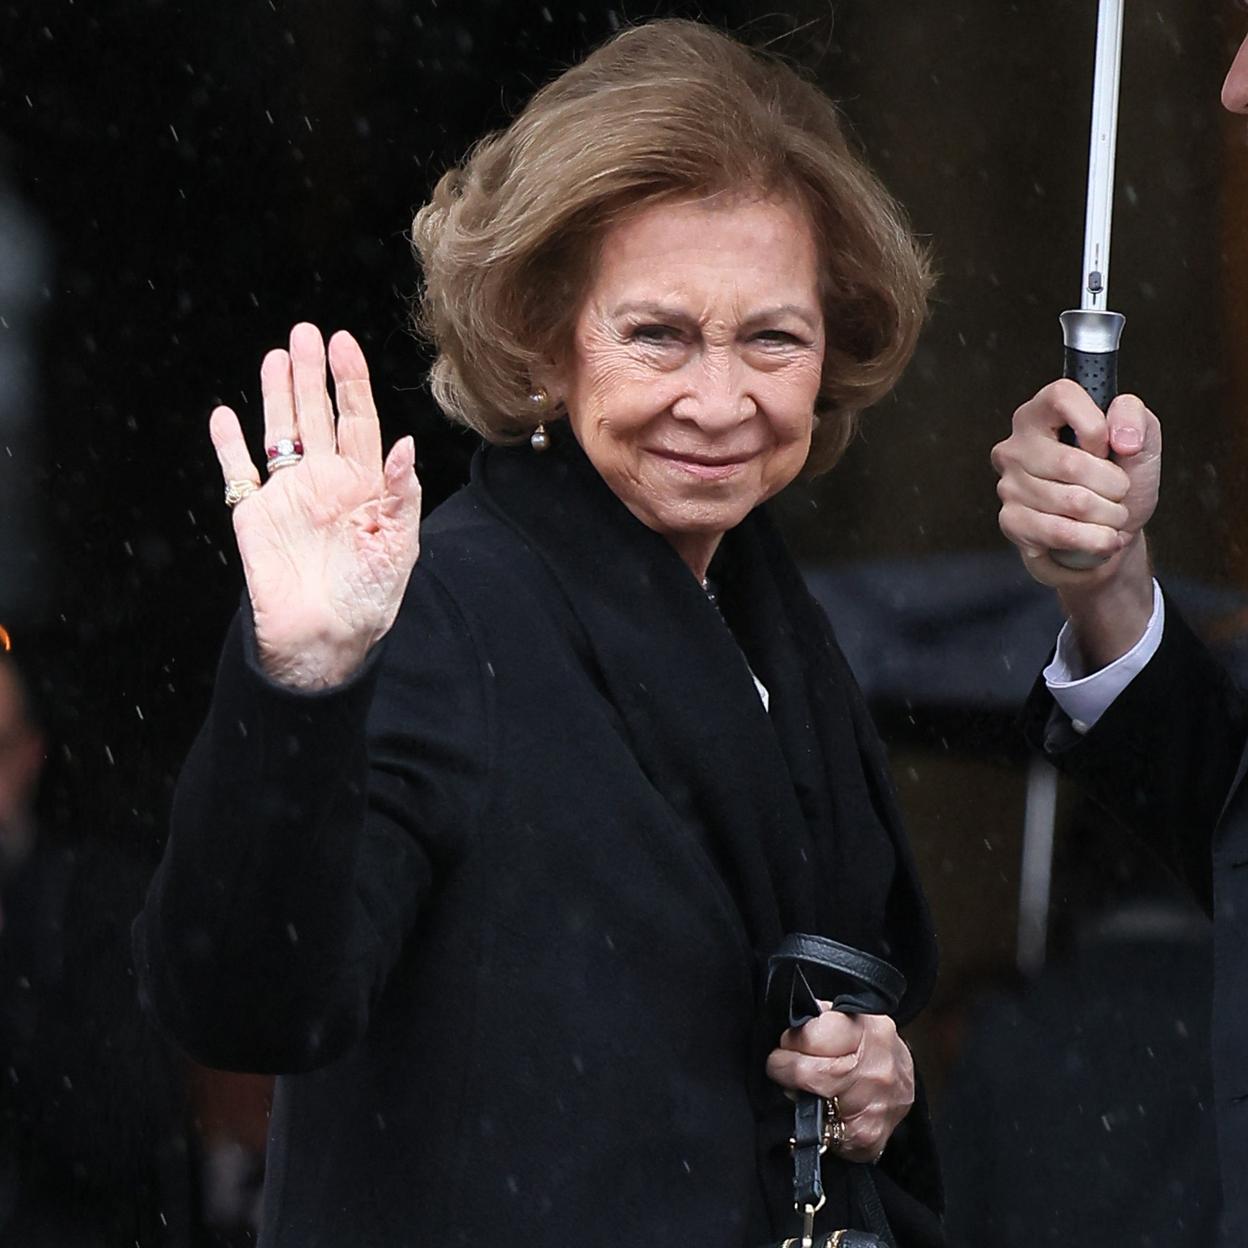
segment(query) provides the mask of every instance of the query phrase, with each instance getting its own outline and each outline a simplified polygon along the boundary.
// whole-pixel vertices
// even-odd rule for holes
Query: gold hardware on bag
[[[822,1243],[822,1248],[840,1248],[847,1231],[842,1228],[831,1233]],[[804,1248],[808,1241],[794,1237],[783,1240],[779,1248]]]
[[[814,1218],[818,1207],[808,1204],[803,1209],[804,1226],[801,1241],[801,1248],[813,1248],[813,1236]]]

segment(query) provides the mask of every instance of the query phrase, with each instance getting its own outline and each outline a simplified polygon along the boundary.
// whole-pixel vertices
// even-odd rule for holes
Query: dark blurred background
[[[755,4],[563,4],[515,0],[196,3],[191,0],[36,0],[0,4],[0,620],[10,631],[49,742],[40,816],[67,843],[107,841],[141,869],[159,854],[173,778],[207,701],[215,654],[242,585],[205,420],[215,402],[233,404],[258,434],[258,360],[299,318],[354,331],[369,354],[388,440],[413,431],[430,506],[463,480],[473,441],[440,420],[423,382],[428,359],[406,326],[416,279],[405,231],[434,180],[483,130],[499,126],[535,87],[621,25],[657,13],[705,17],[805,64],[840,102],[867,154],[930,244],[941,276],[929,329],[901,391],[864,421],[864,435],[831,476],[784,499],[782,517],[803,562],[853,603],[846,648],[868,665],[867,635],[913,647],[906,688],[859,669],[878,706],[946,951],[938,1008],[914,1038],[938,1092],[962,1044],[973,989],[1013,976],[1026,761],[1011,716],[1052,639],[1053,615],[1043,595],[1028,595],[998,534],[989,447],[1008,431],[1010,412],[1061,367],[1057,313],[1077,301],[1095,12],[1093,0],[829,0],[761,10]],[[1248,530],[1241,507],[1248,451],[1241,415],[1248,400],[1248,130],[1219,116],[1217,89],[1246,19],[1231,1],[1140,0],[1128,6],[1111,304],[1127,314],[1122,384],[1143,394],[1166,425],[1166,479],[1153,542],[1161,568],[1205,588],[1197,617],[1221,643],[1242,633],[1236,591],[1248,588]],[[1131,845],[1106,828],[1090,866],[1061,834],[1050,927],[1058,937],[1106,899],[1090,899],[1087,878],[1134,879]],[[192,1138],[222,1105],[253,1119],[264,1089],[230,1087],[191,1095]],[[982,628],[974,651],[941,649],[967,619]],[[853,573],[866,566],[882,619]]]

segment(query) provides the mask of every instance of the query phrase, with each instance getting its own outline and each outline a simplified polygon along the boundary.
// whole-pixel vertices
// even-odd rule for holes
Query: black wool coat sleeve
[[[1023,712],[1026,736],[1103,807],[1146,841],[1188,885],[1212,918],[1214,937],[1212,1032],[1215,1108],[1226,1234],[1228,1243],[1248,1243],[1248,1187],[1242,1180],[1248,1169],[1248,790],[1243,783],[1248,761],[1248,699],[1193,633],[1168,597],[1163,637],[1156,653],[1086,735],[1078,735],[1039,680]]]
[[[278,1072],[260,1243],[267,1248],[387,1248],[503,1242],[525,1248],[701,1243],[748,1248],[794,1233],[783,1095],[762,1072],[779,1032],[761,1017],[760,966],[795,920],[894,956],[911,981],[907,1014],[923,1004],[935,967],[930,925],[857,690],[834,683],[813,701],[802,690],[803,649],[778,626],[756,643],[780,718],[764,713],[742,650],[670,546],[631,517],[587,466],[557,448],[548,457],[492,449],[477,461],[473,482],[422,526],[422,553],[395,626],[356,678],[340,689],[306,695],[274,687],[258,668],[245,610],[227,639],[211,710],[177,788],[169,845],[135,929],[136,964],[147,1007],[186,1050],[211,1065]],[[931,1138],[921,1114],[887,1153],[880,1180],[905,1248],[940,1244]],[[823,762],[781,736],[790,720],[798,737],[842,740],[826,797]],[[743,593],[778,595],[766,563],[742,538]],[[843,1175],[830,1162],[828,1219],[845,1207]],[[820,642],[820,671],[837,669],[830,642]]]
[[[259,668],[249,611],[239,612],[227,636],[212,707],[184,768],[175,797],[171,839],[136,929],[136,947],[149,1000],[192,1057],[215,1068],[282,1073],[316,1068],[345,1054],[367,1030],[371,1011],[432,887],[437,865],[449,863],[471,835],[484,793],[487,762],[485,696],[470,641],[445,595],[422,567],[394,630],[350,683],[328,692],[304,693],[273,684]],[[414,718],[404,703],[418,698],[423,713]]]
[[[1248,700],[1190,629],[1171,600],[1166,600],[1165,630],[1157,652],[1087,734],[1077,734],[1039,678],[1024,711],[1024,729],[1027,737],[1095,800],[1144,839],[1191,888],[1207,911],[1212,909],[1211,861],[1214,833],[1238,775],[1248,733]]]

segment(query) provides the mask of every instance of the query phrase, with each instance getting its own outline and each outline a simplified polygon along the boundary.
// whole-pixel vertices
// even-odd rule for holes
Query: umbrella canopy
[[[1012,550],[989,553],[961,553],[923,559],[883,560],[804,570],[809,588],[828,614],[844,652],[868,699],[880,709],[965,709],[1013,715],[1019,710],[1056,640],[1063,618],[1053,592],[1031,580]],[[1181,578],[1165,579],[1167,593],[1241,683],[1248,683],[1248,595]]]

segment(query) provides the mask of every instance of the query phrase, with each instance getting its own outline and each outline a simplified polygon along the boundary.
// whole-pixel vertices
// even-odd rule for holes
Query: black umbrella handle
[[[1064,350],[1064,377],[1075,381],[1086,390],[1102,411],[1106,411],[1118,393],[1118,350],[1103,353],[1083,351],[1067,346]],[[1073,431],[1069,431],[1073,443],[1074,438]]]
[[[1062,313],[1061,320],[1064,342],[1064,377],[1075,381],[1085,389],[1104,413],[1118,393],[1118,365],[1119,343],[1126,318],[1115,312],[1079,310]],[[1101,565],[1109,557],[1076,550],[1052,550],[1049,555],[1062,566],[1074,570],[1087,570]],[[1066,426],[1060,433],[1061,440],[1070,445],[1078,445],[1073,430]]]

